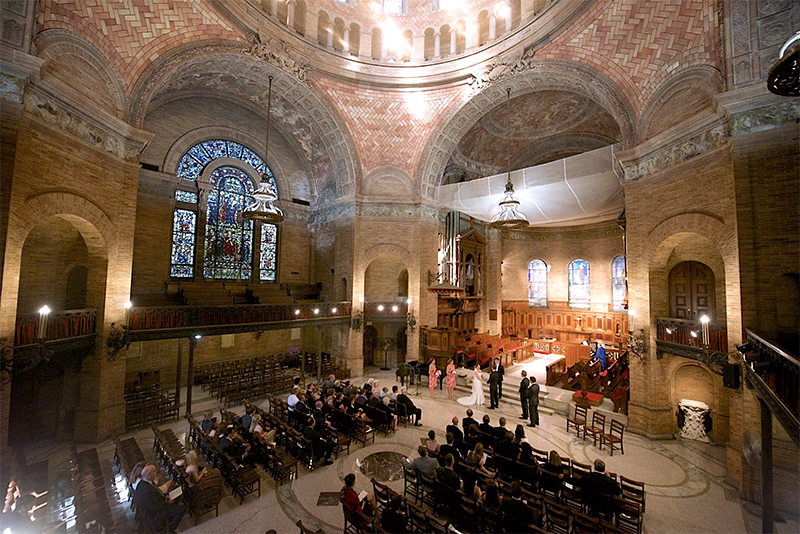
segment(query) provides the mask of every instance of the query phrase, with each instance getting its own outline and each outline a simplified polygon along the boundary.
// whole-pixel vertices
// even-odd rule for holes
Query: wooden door
[[[715,281],[713,273],[710,268],[699,262],[690,261],[678,264],[671,271],[669,277],[670,317],[688,320],[697,320],[706,314],[713,323],[715,315]]]
[[[371,325],[364,326],[363,353],[363,365],[365,369],[369,366],[373,366],[375,363],[375,356],[377,348],[378,336],[377,329]]]

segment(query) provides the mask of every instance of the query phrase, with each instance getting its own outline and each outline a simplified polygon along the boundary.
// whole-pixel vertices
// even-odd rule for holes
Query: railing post
[[[761,434],[762,448],[761,471],[761,482],[762,534],[772,534],[774,530],[773,470],[772,429],[772,414],[768,406],[763,400],[759,399],[761,418]]]

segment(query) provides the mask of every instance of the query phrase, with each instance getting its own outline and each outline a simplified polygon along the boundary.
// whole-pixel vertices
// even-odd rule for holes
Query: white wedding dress
[[[483,389],[483,384],[484,382],[482,374],[479,367],[476,367],[473,375],[472,392],[471,396],[458,398],[457,402],[463,405],[468,406],[478,405],[479,406],[485,405],[485,395]]]

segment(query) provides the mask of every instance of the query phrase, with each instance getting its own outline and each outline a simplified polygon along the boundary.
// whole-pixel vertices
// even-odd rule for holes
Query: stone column
[[[437,31],[434,36],[434,58],[439,58],[441,55],[441,34]]]
[[[450,37],[450,54],[451,56],[456,54],[457,48],[457,30],[454,26],[451,30]]]
[[[348,28],[345,28],[343,34],[343,40],[342,47],[343,51],[345,54],[349,53],[349,49],[350,31]]]
[[[497,20],[495,16],[491,15],[489,18],[489,41],[492,41],[496,39],[496,30]]]
[[[295,4],[296,4],[295,0],[289,0],[287,3],[287,18],[286,25],[290,28],[294,29],[294,24]]]

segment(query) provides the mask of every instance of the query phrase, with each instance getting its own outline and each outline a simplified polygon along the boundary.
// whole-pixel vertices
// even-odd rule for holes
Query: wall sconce
[[[408,298],[407,301],[408,309],[406,321],[407,322],[407,326],[410,331],[414,331],[416,327],[416,319],[414,315],[411,307],[412,299]]]
[[[629,336],[626,341],[626,344],[630,352],[631,352],[638,358],[641,363],[646,363],[645,356],[648,350],[648,347],[645,341],[645,335],[643,329],[640,329],[639,333],[629,332]]]
[[[123,348],[128,349],[131,342],[129,334],[129,329],[127,325],[123,325],[121,330],[116,327],[114,321],[111,324],[111,329],[109,332],[107,340],[107,347],[109,350],[108,360],[112,361],[116,358],[118,354]]]

